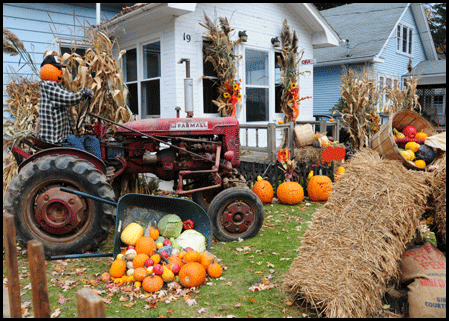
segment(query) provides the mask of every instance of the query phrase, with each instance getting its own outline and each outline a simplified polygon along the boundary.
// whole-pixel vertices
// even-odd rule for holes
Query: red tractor
[[[148,119],[132,121],[120,126],[115,134],[107,134],[100,120],[110,121],[86,112],[88,104],[86,100],[76,126],[77,131],[82,127],[86,115],[100,118],[92,130],[100,141],[102,160],[83,150],[44,143],[32,136],[22,141],[12,151],[19,165],[18,173],[11,182],[4,199],[4,208],[15,216],[17,236],[22,243],[34,238],[42,242],[47,255],[78,253],[95,250],[112,229],[115,211],[113,206],[61,191],[59,187],[66,187],[115,202],[120,192],[120,182],[126,180],[126,176],[135,173],[153,173],[162,180],[173,181],[176,195],[189,196],[206,210],[211,222],[214,236],[222,242],[250,238],[256,235],[263,223],[264,213],[262,202],[246,185],[245,178],[237,172],[240,160],[239,122],[234,118],[179,118],[179,110],[177,106],[177,118],[163,119]]]

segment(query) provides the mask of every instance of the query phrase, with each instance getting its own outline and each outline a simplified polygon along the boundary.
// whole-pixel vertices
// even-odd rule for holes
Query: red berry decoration
[[[402,132],[406,137],[410,138],[414,138],[417,133],[417,132],[414,126],[410,125],[406,125],[402,131]]]

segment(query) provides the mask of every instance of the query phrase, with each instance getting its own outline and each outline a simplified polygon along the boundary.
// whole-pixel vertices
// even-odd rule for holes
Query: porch
[[[253,124],[247,123],[245,124],[240,124],[240,148],[241,154],[240,159],[242,162],[255,163],[261,163],[265,164],[276,161],[278,150],[282,148],[281,144],[285,130],[287,130],[287,141],[286,148],[290,150],[291,154],[294,155],[296,146],[294,138],[293,123],[283,124],[274,123],[262,124]],[[326,132],[339,142],[339,131],[341,122],[337,120],[332,121],[322,120],[320,121],[296,121],[297,126],[308,124],[312,125],[313,132]]]

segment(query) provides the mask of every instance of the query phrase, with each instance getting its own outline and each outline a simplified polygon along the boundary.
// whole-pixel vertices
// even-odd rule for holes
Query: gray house
[[[314,49],[314,57],[316,61],[314,68],[314,115],[329,115],[340,97],[340,78],[344,66],[358,67],[367,66],[372,68],[379,82],[386,86],[393,84],[395,80],[402,81],[408,76],[407,65],[410,58],[414,69],[413,73],[421,77],[419,84],[445,83],[445,64],[438,61],[423,5],[418,3],[355,3],[326,10],[320,12],[339,35],[342,41],[338,47],[320,48]],[[442,112],[443,108],[439,108],[438,113]],[[383,97],[384,103],[387,97]]]

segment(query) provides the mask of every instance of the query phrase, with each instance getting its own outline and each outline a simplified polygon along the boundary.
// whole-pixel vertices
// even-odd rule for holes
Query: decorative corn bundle
[[[241,100],[242,96],[240,92],[241,87],[240,84],[241,80],[235,80],[237,71],[236,64],[243,56],[233,54],[233,49],[235,45],[241,42],[240,38],[234,41],[230,39],[230,32],[234,30],[230,28],[227,18],[219,17],[220,27],[215,23],[204,13],[206,24],[198,23],[209,31],[205,34],[209,41],[205,46],[205,61],[211,62],[217,74],[219,84],[218,90],[220,95],[219,99],[211,101],[218,106],[218,112],[226,116],[236,117],[236,107],[237,103],[241,108]]]
[[[328,317],[372,317],[382,309],[382,298],[387,282],[398,276],[399,262],[407,241],[414,235],[431,189],[426,183],[431,180],[431,173],[406,170],[400,161],[382,160],[377,153],[368,148],[355,154],[345,173],[334,186],[330,197],[326,204],[316,211],[309,230],[305,233],[299,256],[295,258],[289,270],[284,277],[283,289],[294,298],[308,303]]]
[[[346,104],[340,111],[343,117],[344,124],[348,129],[350,136],[352,148],[359,149],[367,146],[372,135],[380,129],[379,123],[380,119],[377,114],[377,105],[381,98],[382,89],[377,83],[376,76],[373,74],[371,69],[364,68],[361,72],[357,72],[351,68],[346,68],[345,72],[340,78],[341,83],[340,87],[341,95],[345,100]]]

